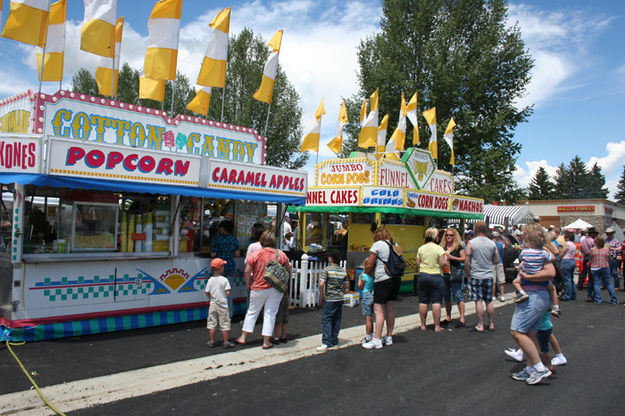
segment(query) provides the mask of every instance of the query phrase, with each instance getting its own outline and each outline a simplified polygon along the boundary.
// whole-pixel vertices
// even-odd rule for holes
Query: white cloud
[[[561,91],[577,87],[570,84],[575,75],[592,64],[593,60],[588,58],[588,46],[592,43],[592,39],[607,28],[612,18],[599,15],[591,10],[564,9],[560,11],[549,12],[523,4],[510,4],[508,20],[510,26],[518,23],[524,41],[535,61],[535,65],[531,73],[532,79],[527,88],[526,95],[517,101],[518,106],[537,105],[555,96]]]
[[[606,178],[606,185],[609,191],[609,195],[613,195],[617,191],[616,186],[623,171],[623,167],[625,164],[625,139],[618,142],[608,142],[605,147],[606,152],[605,156],[600,157],[594,156],[590,157],[588,161],[585,162],[587,167],[591,168],[595,163],[601,168],[602,172]],[[553,180],[557,166],[552,166],[544,159],[539,161],[526,161],[525,166],[517,165],[514,178],[520,187],[527,187],[535,175],[539,167],[543,167]],[[568,165],[567,161],[564,165]]]

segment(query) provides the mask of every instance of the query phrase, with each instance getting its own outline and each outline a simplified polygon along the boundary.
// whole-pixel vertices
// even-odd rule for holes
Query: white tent
[[[591,227],[593,227],[593,225],[586,222],[580,219],[577,219],[577,220],[567,226],[563,227],[564,230],[577,230],[575,229],[585,230]]]

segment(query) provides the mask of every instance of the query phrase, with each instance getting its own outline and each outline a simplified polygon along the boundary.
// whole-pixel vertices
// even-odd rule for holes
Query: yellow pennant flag
[[[45,58],[43,53],[37,53],[37,63],[39,80],[46,81],[61,81],[63,77],[65,36],[66,8],[66,0],[60,0],[50,5],[50,9],[45,50]]]
[[[404,150],[405,143],[405,135],[406,127],[407,109],[404,94],[402,93],[401,101],[400,114],[397,126],[394,132],[386,146],[385,152],[387,157],[390,159],[399,160],[399,152]]]
[[[116,26],[115,58],[101,57],[99,66],[96,69],[95,76],[98,88],[99,94],[110,96],[116,96],[118,83],[120,58],[120,57],[124,18],[120,17],[117,21]],[[112,85],[114,80],[114,85]]]
[[[186,107],[190,111],[204,115],[207,115],[209,109],[212,87],[202,87],[197,90],[195,97],[193,99]]]
[[[139,99],[151,99],[157,101],[162,102],[164,101],[165,87],[165,80],[153,80],[145,77],[143,71],[140,75],[139,92]]]
[[[420,142],[418,125],[417,114],[417,94],[416,91],[410,100],[407,105],[407,117],[410,121],[413,126],[413,145],[415,146],[419,144]]]
[[[429,150],[432,155],[433,159],[438,159],[437,149],[437,136],[436,107],[432,107],[432,108],[423,112],[423,114],[430,128],[431,132],[431,136],[429,142]]]
[[[320,131],[321,127],[321,121],[322,115],[326,114],[323,104],[323,98],[320,104],[315,113],[315,120],[312,124],[308,132],[303,139],[300,149],[301,152],[308,151],[314,151],[318,152],[319,148]]]
[[[378,159],[384,152],[386,144],[386,139],[388,127],[388,120],[389,116],[387,113],[383,118],[378,128],[377,143],[376,151]]]
[[[371,110],[370,112],[362,124],[358,139],[358,146],[364,148],[373,147],[377,146],[378,136],[378,111],[379,87],[370,97],[370,104]]]
[[[253,98],[259,101],[271,104],[271,102],[276,74],[277,73],[278,59],[281,43],[283,31],[279,30],[271,39],[268,43],[268,45],[272,50],[265,64],[262,77],[261,84],[256,92],[254,93]]]
[[[203,86],[224,88],[226,75],[226,67],[228,48],[228,39],[231,8],[229,7],[222,10],[211,22],[209,26],[213,29],[198,78],[197,84]]]
[[[155,4],[148,22],[148,47],[145,55],[144,66],[144,71],[147,78],[158,80],[175,80],[176,74],[177,60],[182,4],[182,0],[160,0]]]
[[[444,135],[444,140],[446,141],[449,146],[451,150],[450,165],[455,165],[455,157],[453,141],[453,130],[456,125],[455,121],[454,121],[453,117],[452,117],[449,122]]]
[[[81,44],[80,49],[100,56],[108,57],[113,59],[115,55],[115,40],[116,10],[117,0],[84,0],[85,11],[84,14],[84,22],[81,28]]]
[[[346,105],[343,100],[339,115],[337,136],[331,140],[328,146],[334,153],[338,154],[342,152],[342,140],[344,127],[348,122],[348,118]]]
[[[46,29],[48,20],[49,4],[49,0],[19,0],[10,2],[10,11],[1,36],[6,38],[41,47],[45,45]]]
[[[367,115],[367,101],[365,98],[361,107],[360,116],[360,123],[362,124]]]

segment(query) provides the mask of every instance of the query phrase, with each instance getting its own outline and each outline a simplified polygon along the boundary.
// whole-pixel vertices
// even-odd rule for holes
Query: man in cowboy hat
[[[613,278],[615,290],[620,290],[619,268],[621,260],[621,243],[618,239],[614,238],[615,232],[615,228],[610,227],[605,230],[606,236],[606,242],[609,246],[611,257],[610,264],[610,272]]]

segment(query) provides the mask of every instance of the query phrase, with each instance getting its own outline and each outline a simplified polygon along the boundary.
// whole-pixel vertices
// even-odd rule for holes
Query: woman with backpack
[[[448,253],[444,248],[437,244],[438,236],[438,230],[432,226],[425,231],[425,244],[418,249],[416,260],[417,269],[419,273],[417,283],[417,287],[419,295],[419,313],[421,321],[420,330],[426,330],[426,325],[428,306],[432,303],[432,311],[434,322],[434,328],[435,332],[442,332],[444,328],[440,327],[441,303],[443,299],[445,285],[442,271],[448,264]]]
[[[363,348],[368,349],[380,349],[385,345],[392,345],[392,335],[395,321],[394,302],[397,297],[401,283],[401,277],[392,277],[387,271],[385,264],[388,262],[391,248],[393,244],[391,235],[385,227],[380,227],[375,230],[373,237],[374,243],[370,250],[370,254],[365,263],[365,272],[374,278],[374,309],[375,329],[373,338],[368,342],[362,344]],[[382,332],[385,320],[387,334],[382,340]]]

